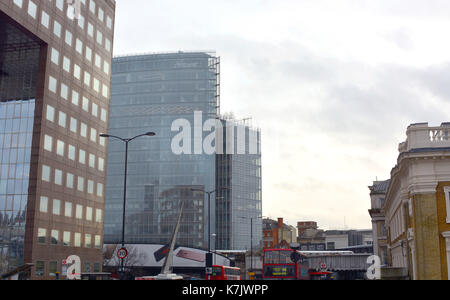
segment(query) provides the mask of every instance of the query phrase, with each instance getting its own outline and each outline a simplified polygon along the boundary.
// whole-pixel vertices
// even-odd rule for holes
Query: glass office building
[[[0,5],[0,274],[13,270],[25,264],[32,264],[31,279],[55,279],[58,272],[61,279],[65,278],[63,261],[73,254],[79,256],[82,262],[82,271],[101,271],[104,203],[106,176],[105,170],[107,147],[107,141],[99,138],[98,133],[107,131],[115,8],[115,0],[51,1],[23,0],[1,0]]]
[[[261,133],[259,129],[251,127],[243,121],[229,120],[222,120],[223,128],[223,154],[217,153],[216,158],[216,185],[219,191],[219,195],[216,200],[216,221],[217,235],[216,248],[222,250],[254,250],[260,247],[262,238],[262,186],[261,153]]]
[[[204,193],[192,189],[210,191],[215,189],[215,156],[206,154],[175,154],[172,150],[172,141],[179,131],[172,131],[173,122],[182,118],[190,124],[193,138],[191,148],[193,152],[195,140],[207,137],[206,132],[195,137],[194,131],[202,127],[207,119],[216,119],[218,107],[218,73],[219,61],[213,54],[198,52],[172,53],[117,57],[113,59],[112,87],[109,134],[124,138],[128,138],[151,131],[156,133],[156,137],[142,137],[131,142],[129,146],[125,242],[135,244],[168,244],[178,216],[181,201],[185,202],[184,215],[177,244],[199,248],[206,248],[208,241],[208,217],[211,217],[211,233],[214,234],[215,214],[214,200],[209,208]],[[122,229],[123,190],[125,147],[124,143],[110,138],[108,156],[108,172],[106,192],[105,243],[121,243]],[[195,124],[194,118],[195,112],[200,112],[202,122]]]

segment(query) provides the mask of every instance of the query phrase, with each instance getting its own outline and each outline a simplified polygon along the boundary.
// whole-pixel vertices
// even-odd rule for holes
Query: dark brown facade
[[[4,268],[10,270],[20,264],[33,263],[32,279],[53,279],[64,272],[63,262],[69,255],[78,255],[81,259],[82,271],[87,272],[101,271],[103,238],[103,224],[105,204],[107,141],[98,135],[108,131],[109,103],[115,8],[115,0],[0,0],[0,22],[8,29],[3,32],[7,39],[0,40],[0,101],[4,107],[19,107],[19,102],[34,101],[33,121],[28,177],[28,195],[17,198],[17,182],[25,183],[15,175],[16,188],[12,188],[12,175],[0,175],[5,187],[3,197],[0,190],[0,210],[3,214],[2,228],[3,242],[8,236],[12,236],[10,228],[16,226],[21,215],[24,231],[23,238],[13,238],[3,245],[0,253]],[[4,139],[21,135],[8,128],[4,124]],[[3,116],[5,124],[14,124],[18,118],[14,118],[7,111]],[[23,250],[16,251],[12,260],[10,252],[13,242],[15,246],[23,244]],[[9,151],[9,170],[14,169],[11,155],[17,148],[10,146]],[[1,159],[2,166],[8,166]],[[23,257],[15,257],[22,252]]]

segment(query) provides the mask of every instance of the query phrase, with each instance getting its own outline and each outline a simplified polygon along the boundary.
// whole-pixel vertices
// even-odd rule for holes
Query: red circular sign
[[[119,259],[125,259],[127,257],[128,253],[126,248],[122,248],[117,251],[117,255]]]

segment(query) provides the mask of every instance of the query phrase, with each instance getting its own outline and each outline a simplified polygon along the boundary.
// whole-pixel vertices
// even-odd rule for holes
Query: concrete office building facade
[[[53,279],[64,271],[63,261],[72,254],[81,257],[82,271],[101,271],[105,174],[107,141],[99,138],[99,134],[108,130],[109,99],[115,8],[115,0],[85,0],[75,1],[79,6],[60,0],[48,1],[26,0],[1,0],[0,5],[0,199],[0,273],[8,271],[26,263],[34,264],[32,271],[32,279]]]

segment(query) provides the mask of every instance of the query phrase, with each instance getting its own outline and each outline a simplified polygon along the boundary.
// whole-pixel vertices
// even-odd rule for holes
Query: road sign
[[[118,250],[117,253],[118,258],[123,260],[124,259],[127,257],[128,253],[126,248],[122,248]]]
[[[327,265],[325,263],[321,263],[320,266],[321,270],[326,270],[327,269]]]
[[[213,273],[213,268],[209,267],[207,267],[206,270],[206,275],[212,275]]]

